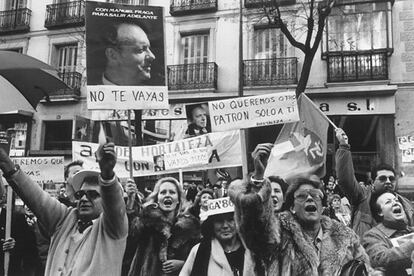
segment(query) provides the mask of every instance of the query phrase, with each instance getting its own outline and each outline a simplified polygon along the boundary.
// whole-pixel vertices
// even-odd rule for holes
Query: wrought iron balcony
[[[217,73],[218,69],[216,62],[210,62],[206,63],[184,64],[178,65],[174,65],[168,66],[168,90],[179,90],[200,89],[204,89],[208,88],[217,89]]]
[[[265,6],[272,6],[274,1],[274,0],[245,0],[245,7],[248,8],[259,8]],[[296,4],[296,0],[276,0],[277,1],[279,6],[283,6],[292,5]]]
[[[74,1],[64,3],[54,4],[47,5],[47,10],[45,23],[45,27],[49,29],[57,28],[62,27],[71,27],[80,26],[84,25],[85,20],[84,16],[85,10],[85,2],[82,0]]]
[[[30,24],[31,10],[27,8],[20,8],[22,9],[17,9],[4,11],[0,11],[0,35],[9,33],[28,32],[30,29]]]
[[[343,82],[356,81],[379,80],[384,80],[388,79],[388,65],[387,50],[377,50],[375,51],[342,52],[327,52],[328,73],[327,71],[328,78],[328,82]]]
[[[69,88],[65,89],[61,89],[53,92],[49,97],[49,98],[51,102],[64,101],[78,101],[80,97],[80,91],[82,78],[82,74],[77,72],[71,72],[68,71],[64,72],[59,72],[58,74],[59,78],[69,86]],[[45,102],[47,101],[43,101],[41,102]]]
[[[170,10],[170,14],[174,16],[181,15],[193,14],[207,12],[212,12],[217,11],[217,0],[171,0]]]
[[[245,60],[243,61],[244,65],[244,71],[243,69],[244,79],[244,86],[263,86],[282,85],[297,84],[297,65],[298,59],[295,57],[291,57],[289,58],[259,59]]]

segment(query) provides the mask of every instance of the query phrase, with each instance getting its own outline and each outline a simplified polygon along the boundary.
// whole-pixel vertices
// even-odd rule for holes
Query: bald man
[[[113,26],[107,33],[108,34],[106,38],[108,46],[105,50],[105,54],[107,61],[104,73],[102,77],[102,84],[107,85],[142,85],[143,82],[151,78],[151,65],[155,58],[155,57],[150,48],[150,42],[144,30],[137,25],[129,23],[121,23]]]

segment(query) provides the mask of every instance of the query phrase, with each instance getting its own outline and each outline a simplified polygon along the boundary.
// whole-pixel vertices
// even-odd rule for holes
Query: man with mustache
[[[373,183],[372,187],[363,187],[359,184],[354,175],[354,171],[350,149],[350,145],[348,143],[348,137],[342,129],[336,129],[336,136],[339,142],[339,147],[336,153],[336,169],[339,185],[343,191],[353,208],[352,221],[351,226],[361,239],[366,232],[376,225],[376,222],[369,206],[370,199],[373,192],[391,191],[395,193],[396,189],[397,181],[394,168],[386,164],[381,164],[375,167],[371,173],[371,178],[373,179]],[[410,201],[404,197],[398,194],[396,194],[404,210],[407,215],[408,225],[413,226],[414,224],[414,209]]]
[[[400,239],[399,246],[395,248],[390,240],[414,232],[414,228],[407,225],[408,220],[398,196],[393,192],[383,191],[372,194],[370,202],[371,212],[380,223],[365,234],[363,240],[363,245],[370,258],[372,267],[383,271],[385,275],[407,275],[406,269],[411,268],[411,256],[414,249],[414,238],[410,237],[406,239]]]
[[[142,27],[132,23],[120,23],[109,27],[104,40],[106,45],[105,54],[107,62],[102,78],[102,84],[107,85],[121,85],[128,86],[143,85],[143,83],[151,78],[151,68],[152,62],[156,59],[150,48],[150,42],[146,33]]]

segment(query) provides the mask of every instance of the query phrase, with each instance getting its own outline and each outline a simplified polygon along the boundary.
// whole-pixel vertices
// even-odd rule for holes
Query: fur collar
[[[301,262],[299,266],[304,266],[300,270],[307,275],[318,275],[318,264],[320,260],[320,271],[325,275],[333,275],[340,269],[343,264],[341,263],[345,258],[349,247],[355,234],[350,229],[338,222],[330,219],[330,218],[322,215],[321,224],[323,235],[319,258],[313,244],[310,244],[304,237],[301,226],[293,215],[289,211],[280,213],[279,218],[280,218],[282,234],[282,251],[287,250],[295,250],[295,255],[302,254],[305,263]]]

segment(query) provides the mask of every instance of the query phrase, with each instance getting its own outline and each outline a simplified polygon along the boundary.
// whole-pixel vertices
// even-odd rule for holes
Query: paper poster
[[[87,102],[88,109],[106,109],[110,110],[117,109],[123,110],[130,109],[168,108],[168,89],[166,85],[164,46],[163,7],[128,5],[101,2],[87,1],[85,10],[86,28]]]
[[[211,123],[211,129],[213,132],[230,130],[233,129],[241,129],[294,122],[298,121],[299,117],[295,93],[293,90],[292,92],[288,92],[269,94],[257,96],[237,98],[217,101],[213,101],[208,103],[210,121]]]
[[[185,151],[179,152],[175,152],[169,153],[164,155],[164,162],[166,170],[183,168],[190,167],[197,165],[203,165],[208,163],[209,157],[207,148],[198,148],[194,149],[190,149]]]
[[[403,136],[397,137],[399,148],[400,149],[402,150],[407,149],[414,148],[414,136],[410,135],[405,135],[407,136]]]
[[[234,167],[242,165],[241,152],[240,131],[238,131],[212,133],[182,140],[166,143],[148,146],[136,147],[132,147],[132,155],[133,163],[132,165],[134,177],[177,172],[179,168],[168,170],[156,169],[155,162],[158,160],[155,157],[173,153],[190,151],[193,149],[207,148],[208,164],[183,167],[183,171],[203,170],[226,167]],[[99,170],[99,166],[96,162],[94,154],[98,148],[99,144],[86,142],[72,141],[72,148],[73,152],[72,156],[74,160],[80,160],[84,161],[84,168]],[[124,147],[116,146],[117,157],[118,159],[115,168],[115,172],[118,177],[129,177],[129,151],[128,147]]]
[[[25,172],[29,177],[43,187],[43,185],[48,184],[53,184],[59,182],[64,182],[64,158],[62,157],[52,156],[54,157],[32,157],[16,158],[12,158],[13,162],[17,165],[19,165],[21,170]]]

